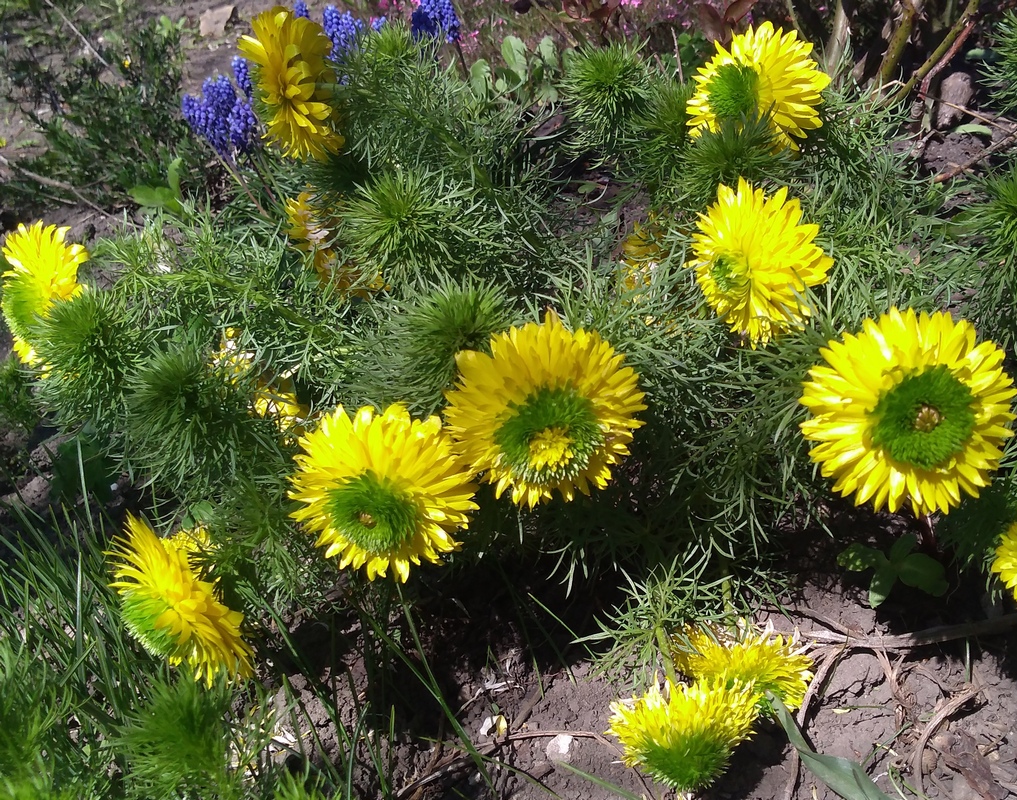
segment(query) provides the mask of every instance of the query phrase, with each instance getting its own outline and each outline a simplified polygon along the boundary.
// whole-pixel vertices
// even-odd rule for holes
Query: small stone
[[[236,22],[236,7],[232,5],[226,5],[206,10],[199,16],[199,36],[204,37],[217,37],[223,35],[227,26],[232,22]]]
[[[567,734],[558,734],[549,741],[546,747],[546,755],[549,760],[554,763],[568,762],[574,737]]]
[[[968,72],[957,71],[946,76],[940,84],[939,93],[940,102],[938,102],[935,114],[935,127],[938,131],[950,128],[964,117],[965,113],[962,109],[967,108],[974,94],[975,88],[973,78]]]

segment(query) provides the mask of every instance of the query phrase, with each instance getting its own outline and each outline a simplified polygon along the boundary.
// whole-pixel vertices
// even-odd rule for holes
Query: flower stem
[[[672,687],[677,687],[678,683],[675,670],[670,643],[662,626],[658,625],[655,629],[657,642],[664,665],[665,673],[669,680]]]
[[[932,74],[934,69],[941,69],[949,59],[945,56],[952,56],[970,33],[973,27],[975,15],[981,0],[969,0],[965,10],[953,25],[937,48],[926,60],[912,76],[890,99],[888,105],[904,100],[914,87],[917,82]]]
[[[909,39],[916,19],[924,4],[924,0],[904,0],[902,16],[889,42],[877,75],[876,86],[878,91],[890,81],[899,63]]]

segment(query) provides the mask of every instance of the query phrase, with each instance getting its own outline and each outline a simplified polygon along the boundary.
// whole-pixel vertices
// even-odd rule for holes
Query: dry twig
[[[796,634],[804,641],[811,641],[817,644],[835,644],[844,645],[850,649],[881,649],[889,651],[907,649],[945,642],[968,637],[996,635],[1003,633],[1017,626],[1017,612],[993,619],[947,626],[939,626],[908,634],[865,637],[827,631],[816,631],[800,632]],[[774,632],[786,636],[792,636],[793,632],[779,630]],[[1016,131],[1013,138],[1017,138]]]
[[[968,701],[980,693],[981,689],[971,685],[961,693],[947,702],[933,715],[918,741],[912,757],[912,769],[918,797],[925,797],[922,757],[931,737],[942,723],[961,708]]]
[[[15,171],[36,182],[41,185],[71,193],[82,203],[110,220],[121,221],[123,218],[112,215],[85,197],[76,187],[61,181],[37,174],[8,159],[0,154],[0,165]]]
[[[109,70],[110,64],[105,60],[99,52],[64,13],[61,9],[56,6],[51,0],[44,0],[44,2],[62,18],[64,22],[77,36],[83,43],[88,50]]]
[[[966,162],[940,174],[936,175],[932,180],[936,183],[940,183],[955,177],[996,152],[1007,147],[1017,141],[1017,129],[1015,129],[1007,136],[994,143]]]
[[[805,736],[806,722],[812,701],[819,693],[835,667],[840,657],[848,650],[845,646],[826,648],[824,657],[820,660],[814,676],[810,683],[797,714],[796,719],[799,727]],[[792,748],[789,767],[790,774],[783,796],[783,800],[791,800],[796,790],[800,771],[800,756],[797,748]]]

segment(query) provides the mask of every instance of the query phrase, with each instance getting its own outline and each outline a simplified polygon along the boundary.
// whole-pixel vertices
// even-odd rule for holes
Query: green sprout
[[[882,604],[898,579],[906,585],[918,588],[933,596],[942,596],[948,588],[943,565],[926,554],[913,552],[918,540],[913,534],[907,534],[897,539],[886,556],[877,549],[855,542],[839,554],[837,561],[839,565],[850,571],[863,571],[870,568],[875,570],[869,588],[869,604],[873,609]]]

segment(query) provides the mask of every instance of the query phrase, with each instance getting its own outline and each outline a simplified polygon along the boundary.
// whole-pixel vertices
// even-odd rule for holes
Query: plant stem
[[[251,191],[243,177],[227,160],[217,153],[217,156],[226,169],[256,207],[261,215],[268,221],[274,221],[272,216],[269,215]]]
[[[916,18],[921,9],[922,0],[903,0],[904,12],[888,44],[887,49],[877,74],[876,91],[889,82],[898,65],[911,34]]]
[[[678,683],[674,666],[670,643],[662,626],[658,625],[655,629],[657,642],[664,665],[664,669],[672,688],[677,687]]]
[[[854,14],[854,0],[837,0],[831,34],[827,42],[824,58],[825,71],[832,76],[843,55],[850,39],[851,25]]]
[[[719,558],[722,574],[721,587],[725,611],[730,615],[734,615],[735,611],[735,607],[731,582],[730,559],[721,552]]]
[[[950,29],[942,42],[905,84],[889,99],[888,105],[902,100],[911,92],[917,82],[925,78],[949,51],[951,58],[955,50],[960,46],[970,33],[974,23],[974,16],[978,9],[981,0],[969,0],[966,8]]]
[[[462,70],[464,80],[468,81],[470,77],[470,72],[466,64],[464,54],[459,40],[458,39],[453,42],[457,53],[460,66]]]
[[[808,40],[802,28],[794,7],[793,0],[786,0],[786,8],[792,23],[792,25],[802,40]]]

